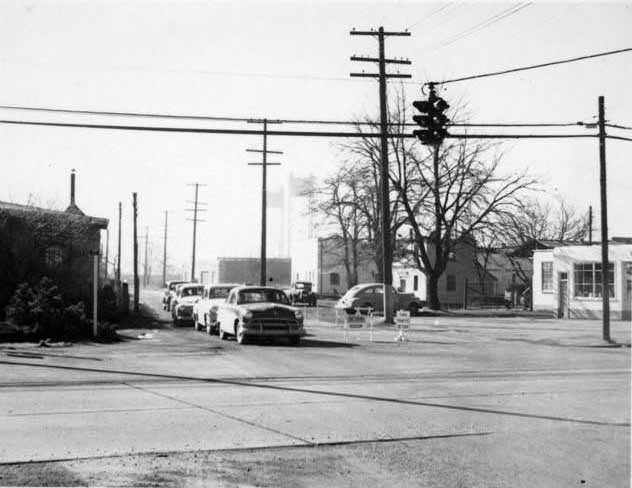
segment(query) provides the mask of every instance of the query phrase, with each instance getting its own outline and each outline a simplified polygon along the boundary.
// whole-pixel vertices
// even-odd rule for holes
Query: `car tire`
[[[224,332],[219,324],[218,323],[219,331],[219,339],[223,341],[227,339],[227,335],[225,331]]]
[[[408,308],[411,316],[417,316],[419,311],[419,307],[417,303],[414,302],[410,304]]]
[[[199,326],[197,313],[193,315],[194,327],[195,331],[199,331],[200,330]]]
[[[207,334],[210,335],[212,334],[212,328],[208,322],[208,315],[206,314],[204,314],[204,327],[206,331]]]
[[[235,327],[235,338],[237,343],[241,345],[245,344],[246,342],[246,336],[241,327],[237,324]]]

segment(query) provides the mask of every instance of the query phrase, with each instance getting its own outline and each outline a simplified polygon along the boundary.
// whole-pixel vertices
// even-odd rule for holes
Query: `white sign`
[[[363,328],[366,323],[366,316],[364,315],[357,314],[355,315],[347,315],[346,318],[346,322],[348,327],[351,328]]]
[[[400,310],[396,312],[395,322],[398,328],[403,329],[408,329],[410,326],[410,322],[411,318],[410,311]]]

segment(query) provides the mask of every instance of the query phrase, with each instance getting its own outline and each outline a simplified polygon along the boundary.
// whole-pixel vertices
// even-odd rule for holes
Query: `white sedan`
[[[195,304],[193,310],[194,326],[196,330],[205,330],[209,334],[218,334],[217,321],[217,310],[220,305],[225,302],[230,290],[241,285],[237,284],[211,284],[205,286],[201,299]]]
[[[280,289],[268,287],[242,286],[231,290],[226,301],[218,308],[217,315],[220,339],[225,340],[229,334],[234,336],[238,343],[242,344],[250,337],[287,337],[293,345],[299,345],[301,337],[305,335],[303,324],[303,315],[301,310],[291,306],[286,294]]]

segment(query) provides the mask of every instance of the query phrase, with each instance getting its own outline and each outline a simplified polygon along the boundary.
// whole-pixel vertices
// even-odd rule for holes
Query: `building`
[[[361,245],[358,254],[358,264],[356,272],[356,280],[350,280],[344,261],[344,246],[341,238],[335,235],[325,238],[316,238],[306,239],[294,243],[292,255],[292,281],[312,281],[315,290],[319,295],[332,296],[342,295],[355,283],[369,283],[378,281],[378,270],[370,252]],[[444,307],[462,307],[466,296],[466,286],[470,295],[478,294],[477,281],[479,273],[476,261],[476,249],[473,243],[467,242],[457,245],[448,262],[446,270],[439,280],[438,289],[439,299]],[[427,300],[427,276],[410,262],[404,260],[393,264],[393,286],[405,293],[412,293],[422,301]]]
[[[245,283],[258,285],[260,282],[260,258],[226,257],[219,257],[217,260],[217,270],[209,270],[210,274],[210,282],[225,283]],[[290,285],[291,260],[288,258],[267,258],[266,263],[267,285],[272,286],[284,287]]]
[[[602,318],[601,251],[601,245],[585,245],[583,246],[561,246],[546,250],[535,250],[533,258],[533,308],[537,311],[547,311],[558,318]],[[610,312],[613,319],[630,320],[632,301],[632,244],[614,240],[609,245],[609,276]]]
[[[46,276],[52,279],[59,288],[64,298],[71,302],[83,300],[90,305],[93,280],[93,255],[100,250],[100,232],[108,227],[108,219],[86,216],[75,203],[75,175],[73,170],[71,177],[70,206],[64,211],[53,210],[6,202],[0,202],[0,313],[4,312],[5,307],[19,284],[25,282],[34,284]]]

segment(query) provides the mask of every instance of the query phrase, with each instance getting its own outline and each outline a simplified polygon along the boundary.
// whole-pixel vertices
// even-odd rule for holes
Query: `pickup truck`
[[[335,305],[336,308],[345,310],[348,313],[355,313],[355,308],[370,308],[375,312],[383,313],[383,284],[377,283],[370,283],[356,285],[347,291],[338,301]],[[401,293],[391,286],[392,292],[393,310],[408,310],[414,316],[426,304],[411,293]]]
[[[286,293],[289,299],[292,304],[301,303],[305,303],[310,306],[316,306],[317,302],[316,294],[312,290],[312,283],[307,281],[298,281],[292,284],[291,288],[285,290]]]

